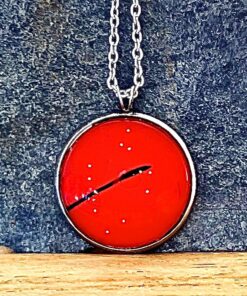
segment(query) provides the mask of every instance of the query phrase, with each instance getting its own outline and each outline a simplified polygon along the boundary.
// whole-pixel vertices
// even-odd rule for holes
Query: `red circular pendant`
[[[99,119],[88,125],[78,132],[70,141],[62,154],[59,165],[57,179],[57,187],[60,203],[66,216],[74,227],[82,236],[93,244],[109,250],[126,251],[141,251],[156,246],[170,237],[178,230],[186,218],[193,202],[195,191],[195,176],[193,164],[185,144],[173,130],[163,123],[147,115],[134,114],[136,115],[113,115]]]

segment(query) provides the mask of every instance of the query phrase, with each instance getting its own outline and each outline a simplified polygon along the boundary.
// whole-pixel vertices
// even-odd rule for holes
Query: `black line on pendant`
[[[101,192],[122,181],[126,179],[130,178],[142,173],[143,172],[150,169],[152,167],[149,165],[146,165],[139,167],[129,171],[122,174],[116,179],[104,185],[93,191],[81,199],[73,203],[69,206],[67,208],[68,211],[72,210],[74,208],[90,198],[95,195],[96,195]]]

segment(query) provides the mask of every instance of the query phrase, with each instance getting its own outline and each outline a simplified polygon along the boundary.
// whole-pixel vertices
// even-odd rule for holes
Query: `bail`
[[[135,97],[135,87],[133,86],[127,91],[118,91],[118,96],[120,103],[121,108],[123,112],[129,112],[133,109],[133,105]],[[138,94],[137,92],[136,96]]]
[[[120,102],[120,105],[123,112],[130,112],[132,110],[133,106],[133,99],[132,99],[128,97],[125,98],[121,97],[119,98]]]

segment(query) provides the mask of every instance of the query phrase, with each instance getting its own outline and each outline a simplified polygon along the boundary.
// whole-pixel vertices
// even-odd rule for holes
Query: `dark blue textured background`
[[[75,252],[87,250],[89,246],[74,232],[61,213],[53,185],[57,158],[68,139],[76,130],[89,121],[103,115],[118,111],[118,103],[113,94],[106,87],[109,20],[110,1],[74,0],[67,1],[49,0],[1,0],[0,5],[0,140],[1,146],[0,175],[0,244],[8,246],[19,252]],[[247,207],[246,172],[247,146],[246,115],[247,107],[244,81],[246,65],[246,32],[244,26],[246,15],[246,1],[210,0],[185,1],[179,0],[142,0],[143,9],[142,22],[144,38],[143,45],[145,55],[144,64],[146,83],[135,105],[136,110],[152,115],[162,120],[178,131],[190,148],[198,173],[198,191],[195,205],[186,225],[172,240],[160,247],[159,251],[247,250]],[[122,14],[121,35],[119,74],[121,86],[126,87],[132,83],[132,71],[129,6],[131,1],[124,0],[121,5]]]

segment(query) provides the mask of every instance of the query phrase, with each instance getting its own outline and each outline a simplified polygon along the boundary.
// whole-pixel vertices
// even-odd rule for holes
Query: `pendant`
[[[158,246],[173,236],[184,223],[191,209],[195,197],[196,181],[194,166],[189,152],[184,143],[174,130],[162,122],[150,116],[136,113],[115,114],[100,118],[87,125],[77,132],[67,144],[60,158],[57,172],[56,185],[59,202],[64,213],[70,223],[81,236],[93,245],[110,251],[121,252],[142,252]]]

